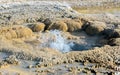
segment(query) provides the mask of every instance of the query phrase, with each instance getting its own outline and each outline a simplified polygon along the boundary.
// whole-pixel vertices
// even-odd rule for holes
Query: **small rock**
[[[68,68],[68,65],[65,65],[65,68]]]
[[[34,65],[29,65],[28,67],[30,70],[33,66]]]
[[[26,20],[28,23],[32,23],[37,21],[33,18],[29,18]]]
[[[67,69],[71,72],[76,71],[78,69],[75,67],[70,67]]]
[[[73,63],[74,62],[71,58],[70,60],[69,58],[68,63]]]

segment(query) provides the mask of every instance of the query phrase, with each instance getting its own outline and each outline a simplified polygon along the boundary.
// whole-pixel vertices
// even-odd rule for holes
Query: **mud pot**
[[[51,0],[53,1],[46,0],[48,1],[34,0],[16,0],[12,1],[12,0],[7,1],[5,0],[1,0],[0,3],[0,74],[3,75],[120,75],[120,16],[119,1],[110,1],[106,0],[98,1],[99,0],[93,1],[94,0],[88,1],[81,1],[83,0],[75,1],[57,1]],[[112,3],[112,6],[107,7]],[[108,2],[106,5],[106,1]],[[100,4],[99,6],[98,8],[98,4]]]

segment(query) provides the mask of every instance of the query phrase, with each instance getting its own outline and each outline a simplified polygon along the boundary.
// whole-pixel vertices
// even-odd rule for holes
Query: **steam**
[[[58,50],[62,52],[68,52],[72,50],[71,48],[74,46],[73,42],[69,42],[66,38],[62,36],[61,31],[56,30],[52,30],[49,32],[49,36],[48,33],[44,33],[41,37],[40,39],[43,40],[41,44],[39,45],[42,47],[46,47]]]

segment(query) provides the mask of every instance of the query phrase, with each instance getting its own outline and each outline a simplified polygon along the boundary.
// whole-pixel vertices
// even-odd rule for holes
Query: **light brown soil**
[[[81,75],[87,75],[85,74],[92,75],[96,74],[105,75],[114,74],[118,72],[119,72],[120,58],[120,47],[119,45],[115,46],[111,46],[106,43],[110,39],[105,39],[103,34],[92,36],[87,35],[83,27],[83,25],[92,25],[88,23],[91,21],[96,22],[94,21],[99,21],[104,23],[108,26],[104,28],[107,29],[109,28],[114,30],[115,29],[119,26],[120,22],[119,18],[111,14],[105,14],[91,15],[81,14],[77,12],[71,8],[61,3],[54,1],[56,2],[48,1],[50,2],[42,1],[36,1],[38,2],[33,2],[33,4],[30,3],[32,2],[23,2],[12,3],[6,4],[6,1],[3,6],[1,4],[0,6],[1,15],[0,16],[0,25],[1,23],[0,32],[0,74],[5,75],[9,73],[11,75],[66,75],[74,75],[72,74]],[[34,24],[40,22],[44,22],[47,18],[51,19],[53,21],[50,25],[50,26],[57,21],[62,21],[62,25],[61,23],[56,26],[65,32],[61,32],[57,35],[63,38],[69,42],[71,42],[77,46],[71,50],[65,53],[60,51],[55,48],[51,48],[48,43],[54,42],[57,40],[51,31],[45,29],[46,24],[45,26],[44,23],[42,29],[40,26],[40,32],[39,30],[33,31],[38,28],[38,27],[32,30],[27,26],[30,24]],[[80,51],[80,47],[84,47],[82,46],[86,47],[81,50]],[[53,27],[51,28],[57,29],[53,24]],[[4,2],[0,2],[2,4]],[[79,48],[76,47],[80,46]],[[55,4],[58,3],[58,5]],[[67,21],[68,23],[65,22]]]

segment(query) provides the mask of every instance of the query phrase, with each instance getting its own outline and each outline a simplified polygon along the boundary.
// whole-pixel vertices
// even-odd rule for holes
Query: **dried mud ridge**
[[[33,75],[37,73],[38,74],[46,73],[50,74],[62,71],[58,68],[62,68],[63,63],[64,64],[66,69],[67,67],[67,71],[74,73],[78,72],[78,75],[82,72],[83,73],[89,74],[95,73],[95,74],[99,73],[106,74],[114,74],[115,71],[119,71],[118,67],[120,64],[120,22],[119,18],[111,14],[103,14],[91,15],[81,14],[75,11],[67,5],[63,4],[59,2],[54,2],[48,1],[50,2],[42,1],[35,1],[33,2],[25,2],[21,3],[19,2],[6,4],[1,4],[0,7],[0,25],[1,23],[0,32],[0,53],[2,54],[6,53],[5,57],[1,56],[0,69],[8,67],[7,68],[12,65],[21,66],[22,62],[23,64],[23,59],[27,61],[35,61],[34,65],[31,65],[27,64],[26,68],[34,69],[32,70]],[[70,41],[74,42],[76,48],[72,48],[72,51],[67,52],[65,53],[60,51],[56,49],[49,48],[48,44],[50,39],[50,41],[54,41],[57,39],[53,36],[51,39],[51,30],[56,30],[56,29],[61,31],[60,33],[62,37],[67,39],[70,43]],[[76,66],[80,66],[80,67],[75,67],[74,64],[71,68],[69,64],[73,64],[76,63],[82,63],[84,67],[83,68],[79,65]],[[83,48],[82,50],[80,47],[82,42],[83,42],[82,46],[86,43],[88,43],[84,46],[88,47],[87,49]],[[56,69],[52,70],[53,69],[48,67],[56,66],[58,65],[62,65],[61,66]],[[85,66],[90,64],[92,64],[90,63],[94,63],[94,65],[90,67],[91,68]],[[64,74],[65,70],[62,70],[63,75]],[[49,41],[45,44],[42,44],[46,42],[47,41]],[[108,69],[105,71],[103,71],[104,69]],[[41,70],[36,70],[39,68]],[[43,70],[42,68],[47,68]],[[59,69],[58,71],[56,70]]]

